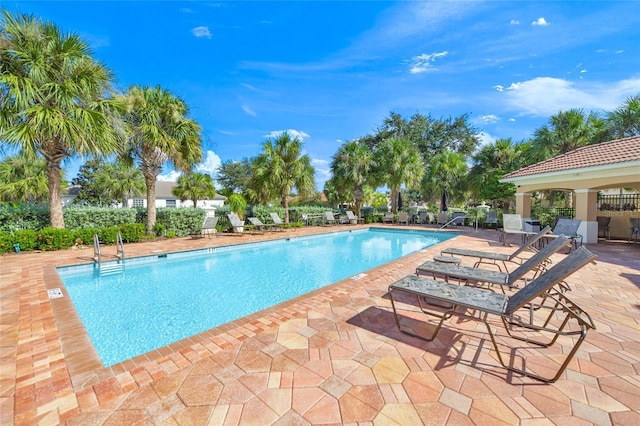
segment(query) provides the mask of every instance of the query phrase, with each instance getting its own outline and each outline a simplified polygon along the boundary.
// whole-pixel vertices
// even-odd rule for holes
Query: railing
[[[94,254],[93,258],[96,263],[101,264],[101,249],[98,234],[94,234],[93,238]],[[124,247],[122,237],[120,232],[118,232],[116,238],[116,257],[124,261],[125,257]]]
[[[638,211],[640,204],[640,194],[622,194],[618,195],[603,195],[598,197],[598,211]]]

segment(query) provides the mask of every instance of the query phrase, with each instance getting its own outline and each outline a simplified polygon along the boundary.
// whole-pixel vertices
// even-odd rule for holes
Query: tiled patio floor
[[[587,246],[600,258],[569,278],[572,298],[592,316],[596,324],[563,376],[556,383],[546,384],[511,374],[499,366],[485,332],[475,324],[452,319],[431,344],[397,332],[386,292],[388,284],[415,271],[416,265],[431,258],[446,246],[510,252],[515,248],[498,245],[496,232],[465,229],[462,235],[431,248],[371,270],[361,280],[348,279],[261,312],[109,368],[102,368],[68,297],[49,300],[47,290],[62,286],[53,267],[90,261],[92,248],[45,253],[10,254],[0,258],[0,425],[68,424],[75,425],[203,425],[207,424],[244,425],[367,424],[402,425],[437,424],[557,424],[640,425],[640,246],[614,242]],[[193,240],[189,238],[126,245],[127,257],[336,230],[332,228],[313,227],[264,235]],[[559,349],[528,351],[526,357],[556,359],[571,346],[565,340]]]

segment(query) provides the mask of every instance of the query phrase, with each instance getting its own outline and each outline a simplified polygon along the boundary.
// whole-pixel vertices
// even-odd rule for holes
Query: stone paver
[[[555,384],[545,384],[509,373],[498,364],[485,331],[474,324],[451,318],[433,342],[424,342],[397,332],[386,291],[389,284],[415,271],[416,266],[438,254],[444,246],[510,253],[515,248],[501,246],[496,232],[465,228],[459,237],[372,270],[358,280],[347,279],[279,305],[108,368],[103,368],[68,298],[48,300],[47,289],[64,288],[55,271],[55,266],[89,262],[93,249],[81,248],[58,252],[10,254],[0,257],[0,425],[111,424],[288,424],[598,424],[639,424],[640,402],[640,245],[610,242],[587,246],[598,256],[597,264],[590,264],[568,279],[572,298],[592,316],[596,324],[565,373]],[[310,227],[284,233],[205,239],[186,238],[126,245],[127,257],[333,231],[339,228]],[[542,350],[527,348],[520,354],[532,365],[541,366],[565,353],[571,342],[561,339],[560,347]],[[463,265],[472,265],[473,259],[463,259]],[[565,254],[555,254],[552,259],[558,261]],[[417,327],[431,327],[425,321]]]

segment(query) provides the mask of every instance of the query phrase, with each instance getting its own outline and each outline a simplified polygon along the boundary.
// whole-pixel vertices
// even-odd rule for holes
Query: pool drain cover
[[[56,288],[54,289],[49,289],[48,291],[48,295],[49,299],[62,298],[60,297],[64,297],[60,288]]]

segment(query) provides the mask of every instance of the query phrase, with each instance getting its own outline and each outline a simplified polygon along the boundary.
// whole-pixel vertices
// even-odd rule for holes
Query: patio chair
[[[357,217],[352,211],[346,211],[346,215],[348,219],[350,224],[353,224],[364,223],[364,219],[362,218]]]
[[[400,212],[398,213],[397,224],[399,225],[403,223],[406,225],[409,225],[409,216],[407,212]]]
[[[415,276],[408,276],[390,285],[388,289],[396,325],[401,333],[428,341],[435,340],[444,322],[453,316],[459,317],[464,321],[478,321],[484,323],[500,364],[509,371],[524,375],[548,383],[555,382],[562,374],[585,339],[589,329],[595,329],[595,325],[590,316],[563,293],[554,291],[554,287],[561,285],[566,278],[597,257],[583,247],[581,247],[511,296],[474,287],[455,285]],[[495,322],[491,324],[489,320],[493,314],[500,318],[508,337],[545,348],[553,346],[560,336],[577,338],[553,377],[544,377],[528,370],[526,366],[526,359],[519,361],[523,363],[523,369],[515,368],[516,360],[525,357],[524,353],[518,355],[518,348],[528,353],[529,347],[510,347],[510,362],[505,363],[494,334]],[[397,297],[398,293],[416,297],[418,309],[428,316],[440,318],[431,336],[426,336],[418,331],[427,329],[418,319],[412,320],[417,327],[413,328],[406,317],[400,318]],[[565,350],[557,349],[552,356],[555,360]],[[533,335],[539,339],[546,336],[547,340],[532,340]],[[566,327],[574,320],[576,327]],[[418,313],[414,308],[411,313]],[[563,342],[571,341],[563,338]]]
[[[507,239],[508,235],[513,234],[522,236],[523,241],[528,236],[533,234],[532,232],[524,231],[522,219],[520,214],[503,214],[503,228],[499,230],[499,239],[506,247],[507,243]]]
[[[603,238],[607,239],[607,240],[611,238],[610,235],[610,227],[611,217],[609,216],[598,216],[597,218],[598,232],[598,237],[602,233]]]
[[[461,256],[479,258],[473,266],[475,268],[482,264],[489,264],[497,266],[500,271],[503,271],[498,262],[501,262],[507,272],[508,272],[507,262],[512,262],[518,264],[522,264],[526,259],[519,256],[528,249],[535,250],[534,247],[536,243],[538,243],[543,236],[551,232],[551,227],[547,226],[531,237],[515,251],[510,254],[495,252],[490,252],[475,250],[452,248],[447,248],[441,251],[442,255],[447,254],[454,256]]]
[[[281,231],[285,231],[285,223],[284,223],[276,212],[271,212],[270,215],[275,226],[274,228],[279,230]]]
[[[261,234],[263,233],[265,229],[269,229],[274,232],[274,227],[278,226],[278,225],[274,223],[268,224],[263,223],[259,218],[253,217],[251,217],[247,219],[251,222],[253,231]]]
[[[392,212],[386,212],[383,218],[383,224],[386,223],[391,223],[391,225],[394,221],[394,216]]]
[[[465,225],[466,213],[462,212],[453,212],[452,215],[452,221],[451,223],[459,226],[463,226]]]
[[[631,231],[628,243],[631,243],[632,238],[635,234],[634,245],[637,243],[638,237],[640,230],[640,218],[629,218],[630,222]]]
[[[477,268],[433,261],[427,261],[420,265],[416,269],[416,275],[422,275],[431,274],[434,279],[438,276],[444,277],[446,283],[451,278],[466,282],[472,281],[479,284],[495,285],[500,285],[503,292],[507,288],[518,288],[517,281],[524,278],[526,284],[527,280],[523,277],[530,272],[534,273],[533,277],[537,276],[539,272],[545,269],[544,264],[548,262],[550,256],[558,251],[567,245],[568,239],[563,236],[559,236],[525,261],[511,273]]]
[[[242,221],[236,213],[231,212],[227,214],[232,226],[233,232],[238,234],[243,235],[245,221]]]
[[[330,226],[331,225],[336,225],[336,223],[337,223],[333,212],[329,211],[325,211],[325,224]]]
[[[448,216],[446,212],[440,212],[437,217],[437,225],[443,225],[447,224],[448,220]]]
[[[493,226],[493,227],[497,228],[497,224],[498,220],[497,216],[497,212],[496,210],[488,209],[486,215],[485,220],[483,223],[483,227],[489,227]]]
[[[421,224],[426,224],[428,223],[428,219],[427,212],[423,211],[419,211],[418,214],[418,222]]]
[[[202,227],[198,230],[194,230],[191,235],[195,238],[205,237],[205,235],[212,239],[216,234],[216,226],[219,219],[217,216],[206,216],[203,222]]]
[[[581,223],[581,220],[572,219],[560,217],[557,221],[552,233],[544,236],[546,240],[550,238],[555,238],[560,235],[566,236],[572,242],[568,246],[569,252],[573,245],[576,249],[578,246],[578,240],[580,241],[580,245],[582,245],[582,235],[577,233],[579,227]]]

